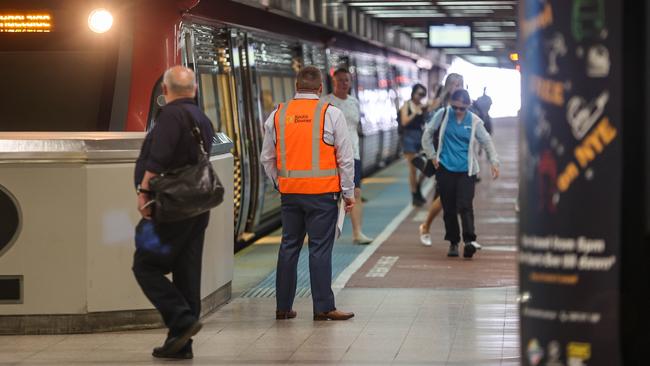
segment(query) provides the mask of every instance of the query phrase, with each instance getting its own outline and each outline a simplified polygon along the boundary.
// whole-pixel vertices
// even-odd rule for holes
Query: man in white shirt
[[[373,239],[365,235],[362,230],[362,210],[363,212],[361,197],[361,165],[359,143],[358,128],[360,120],[360,112],[359,101],[353,96],[349,94],[351,86],[351,74],[346,68],[338,68],[333,75],[333,92],[322,98],[325,102],[330,103],[340,109],[344,114],[346,121],[351,144],[352,144],[354,156],[354,181],[355,187],[354,191],[355,201],[355,205],[351,213],[351,218],[353,233],[353,242],[356,244],[367,244],[371,243]]]
[[[265,122],[263,143],[260,160],[266,172],[281,193],[282,239],[278,256],[276,283],[276,319],[293,319],[298,315],[292,308],[296,292],[298,259],[306,234],[308,235],[310,279],[313,304],[313,320],[347,320],[355,314],[337,310],[331,285],[332,275],[332,251],[335,238],[339,196],[343,196],[346,212],[351,211],[355,203],[353,178],[354,172],[353,152],[349,140],[345,118],[339,109],[319,100],[319,96],[322,91],[322,75],[318,68],[306,65],[298,74],[296,84],[297,92],[293,99],[278,106]]]

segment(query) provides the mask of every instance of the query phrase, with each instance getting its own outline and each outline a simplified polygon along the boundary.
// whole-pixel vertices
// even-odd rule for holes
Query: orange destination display
[[[0,33],[11,33],[34,32],[51,32],[53,28],[53,18],[51,14],[47,13],[0,13]]]

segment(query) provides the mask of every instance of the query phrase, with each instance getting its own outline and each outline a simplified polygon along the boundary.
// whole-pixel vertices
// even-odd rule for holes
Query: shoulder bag
[[[223,200],[224,188],[220,181],[209,160],[209,154],[205,148],[200,128],[197,122],[186,109],[182,108],[190,124],[192,134],[199,146],[198,159],[197,163],[169,171],[152,178],[149,182],[154,201],[153,218],[155,222],[170,222],[182,220],[197,216],[219,205]]]

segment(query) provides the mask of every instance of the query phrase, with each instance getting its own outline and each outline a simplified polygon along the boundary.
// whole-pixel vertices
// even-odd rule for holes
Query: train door
[[[251,190],[251,153],[247,139],[246,121],[243,100],[241,68],[241,55],[239,51],[238,33],[223,26],[219,26],[196,23],[190,20],[185,22],[182,26],[180,41],[183,55],[183,64],[195,70],[198,81],[198,91],[197,96],[199,104],[215,126],[215,130],[226,133],[234,142],[233,152],[234,158],[234,204],[235,238],[239,238],[244,230],[250,204]]]
[[[247,97],[250,113],[251,129],[257,132],[250,139],[249,143],[261,147],[263,136],[263,124],[273,111],[277,105],[291,99],[295,92],[295,76],[301,64],[299,46],[295,42],[273,38],[262,34],[250,33],[246,37],[246,49],[245,76],[248,81]],[[272,181],[266,175],[261,166],[258,162],[251,172],[258,183],[245,234],[250,237],[256,236],[276,226],[280,219],[280,196]]]
[[[376,59],[378,82],[377,97],[377,107],[380,111],[378,122],[379,122],[381,133],[380,165],[384,165],[387,162],[393,159],[396,154],[398,143],[397,129],[393,118],[396,117],[390,96],[389,67],[388,60],[382,56],[377,56]]]
[[[357,89],[361,112],[361,127],[362,133],[360,137],[360,145],[362,165],[362,173],[366,175],[377,169],[380,160],[381,152],[381,132],[379,124],[379,111],[374,107],[378,96],[378,83],[376,66],[374,56],[366,54],[354,54],[356,72],[358,83]]]

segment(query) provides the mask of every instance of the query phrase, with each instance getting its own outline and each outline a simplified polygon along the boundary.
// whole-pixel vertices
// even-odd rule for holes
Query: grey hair
[[[185,67],[175,66],[165,71],[163,78],[163,82],[171,93],[175,95],[188,96],[194,96],[196,86],[196,82],[194,72],[190,69]]]

